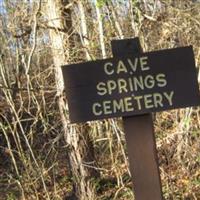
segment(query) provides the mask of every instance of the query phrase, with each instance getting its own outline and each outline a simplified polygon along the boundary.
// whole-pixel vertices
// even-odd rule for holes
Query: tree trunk
[[[138,27],[138,23],[137,23],[135,18],[137,17],[138,19],[138,11],[136,11],[137,8],[135,4],[132,0],[129,0],[130,12],[130,16],[132,29],[134,32],[134,37],[138,37],[139,31]],[[134,10],[135,8],[135,12]]]
[[[114,23],[116,29],[120,38],[121,39],[125,38],[124,37],[123,31],[122,31],[120,23],[116,12],[113,4],[112,1],[108,1],[107,3],[106,1],[106,5],[108,9],[112,14],[112,16]]]
[[[102,21],[101,17],[101,13],[100,9],[97,4],[97,0],[96,0],[95,4],[97,17],[99,32],[99,38],[101,47],[102,57],[105,58],[106,58],[106,50],[104,40],[103,24]]]
[[[87,26],[85,13],[83,4],[81,0],[78,0],[77,3],[79,10],[80,14],[80,18],[81,22],[80,20],[81,25],[80,23],[81,27],[80,36],[82,43],[84,47],[87,60],[90,60],[91,58],[91,57],[89,53],[89,44],[88,35]]]
[[[55,73],[55,79],[57,87],[57,96],[59,109],[62,123],[65,140],[69,148],[68,153],[68,158],[72,175],[74,186],[74,199],[87,200],[94,200],[95,196],[94,187],[92,186],[91,177],[94,178],[96,174],[96,170],[94,168],[94,160],[93,147],[91,142],[89,138],[89,127],[86,125],[77,126],[69,124],[69,121],[67,113],[66,101],[63,93],[64,91],[64,83],[61,69],[61,65],[66,64],[68,60],[69,56],[69,50],[71,45],[73,45],[72,37],[70,37],[73,29],[72,24],[71,9],[70,11],[69,1],[55,0],[48,0],[47,3],[46,13],[48,17],[49,26],[52,27],[49,31],[50,38],[53,58],[54,59]]]

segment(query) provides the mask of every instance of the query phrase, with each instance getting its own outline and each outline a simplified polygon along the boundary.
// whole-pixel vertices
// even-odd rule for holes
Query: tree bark
[[[112,16],[114,23],[116,29],[121,40],[122,39],[124,38],[123,30],[122,32],[121,26],[119,20],[117,16],[117,13],[116,12],[113,4],[112,1],[108,1],[107,3],[106,1],[106,5],[108,9],[109,10],[110,10],[112,14]]]
[[[81,0],[78,0],[77,3],[79,10],[80,14],[81,26],[81,31],[80,36],[82,43],[84,47],[87,60],[90,60],[91,58],[90,54],[89,53],[89,44],[88,35],[87,26],[85,13],[83,4]]]
[[[68,160],[70,164],[71,171],[74,185],[74,191],[75,195],[73,195],[74,199],[87,200],[95,200],[95,195],[94,188],[92,183],[91,178],[94,178],[96,174],[96,170],[94,168],[94,160],[93,147],[89,135],[89,126],[85,125],[78,126],[76,125],[70,125],[67,113],[66,101],[64,95],[64,83],[61,68],[61,66],[68,63],[69,53],[70,46],[73,45],[72,37],[70,37],[73,29],[72,24],[72,20],[70,7],[68,6],[70,2],[65,0],[66,1],[58,0],[48,0],[47,3],[46,13],[48,17],[48,25],[55,28],[49,30],[49,34],[51,43],[52,53],[54,61],[55,73],[55,78],[57,89],[57,96],[59,109],[63,128],[64,137],[66,142],[68,146]],[[66,33],[60,31],[58,30],[65,30]]]
[[[137,24],[135,19],[138,14],[134,12],[134,8],[136,10],[137,9],[136,6],[137,5],[133,5],[133,1],[131,0],[129,0],[130,12],[131,25],[134,32],[134,37],[138,37],[139,32],[138,25],[139,24]],[[135,6],[135,8],[133,7]]]
[[[97,17],[99,32],[99,38],[101,47],[102,57],[105,58],[106,58],[106,50],[104,40],[103,24],[102,21],[101,17],[101,13],[100,9],[97,4],[97,0],[96,0],[95,4]]]

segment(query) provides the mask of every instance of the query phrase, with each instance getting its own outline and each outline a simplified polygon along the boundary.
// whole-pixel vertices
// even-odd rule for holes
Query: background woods
[[[98,59],[112,56],[110,44],[111,39],[121,39],[139,36],[144,50],[148,51],[189,45],[193,45],[196,60],[197,72],[200,65],[200,6],[199,1],[191,0],[94,0],[0,0],[0,144],[0,199],[12,200],[17,199],[74,199],[78,198],[84,200],[105,199],[134,199],[131,187],[131,182],[124,136],[120,119],[105,120],[76,125],[69,124],[68,116],[67,99],[64,92],[64,87],[60,65]],[[156,135],[164,197],[168,200],[175,200],[179,199],[192,200],[200,199],[200,109],[196,107],[159,113],[154,116]],[[200,82],[200,73],[198,75]]]

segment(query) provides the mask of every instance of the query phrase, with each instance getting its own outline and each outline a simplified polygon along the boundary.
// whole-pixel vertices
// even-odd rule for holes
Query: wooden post
[[[123,121],[128,152],[130,169],[132,176],[135,195],[135,200],[162,200],[162,193],[160,175],[159,171],[155,139],[154,132],[153,123],[151,114],[146,114],[130,117],[123,117]],[[141,53],[142,49],[141,50],[139,39],[135,38],[136,39],[116,40],[112,41],[112,48],[113,56],[121,56],[129,54],[134,54]]]

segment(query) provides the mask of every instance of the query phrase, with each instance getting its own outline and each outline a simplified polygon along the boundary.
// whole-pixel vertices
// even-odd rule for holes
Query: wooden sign
[[[199,105],[200,102],[198,84],[196,74],[194,56],[193,51],[191,46],[145,53],[141,53],[140,43],[138,38],[130,39],[112,41],[112,50],[114,58],[64,66],[62,67],[68,101],[71,122],[82,122],[113,117],[122,117],[127,145],[130,168],[133,179],[135,195],[135,200],[161,200],[163,199],[156,148],[152,117],[151,112],[161,111],[171,109]]]
[[[84,63],[62,66],[66,92],[68,101],[70,118],[71,122],[79,122],[116,117],[129,116],[166,110],[191,106],[199,105],[200,99],[195,67],[194,54],[191,46],[186,47],[177,48],[139,54],[129,55],[102,60],[93,61]]]

